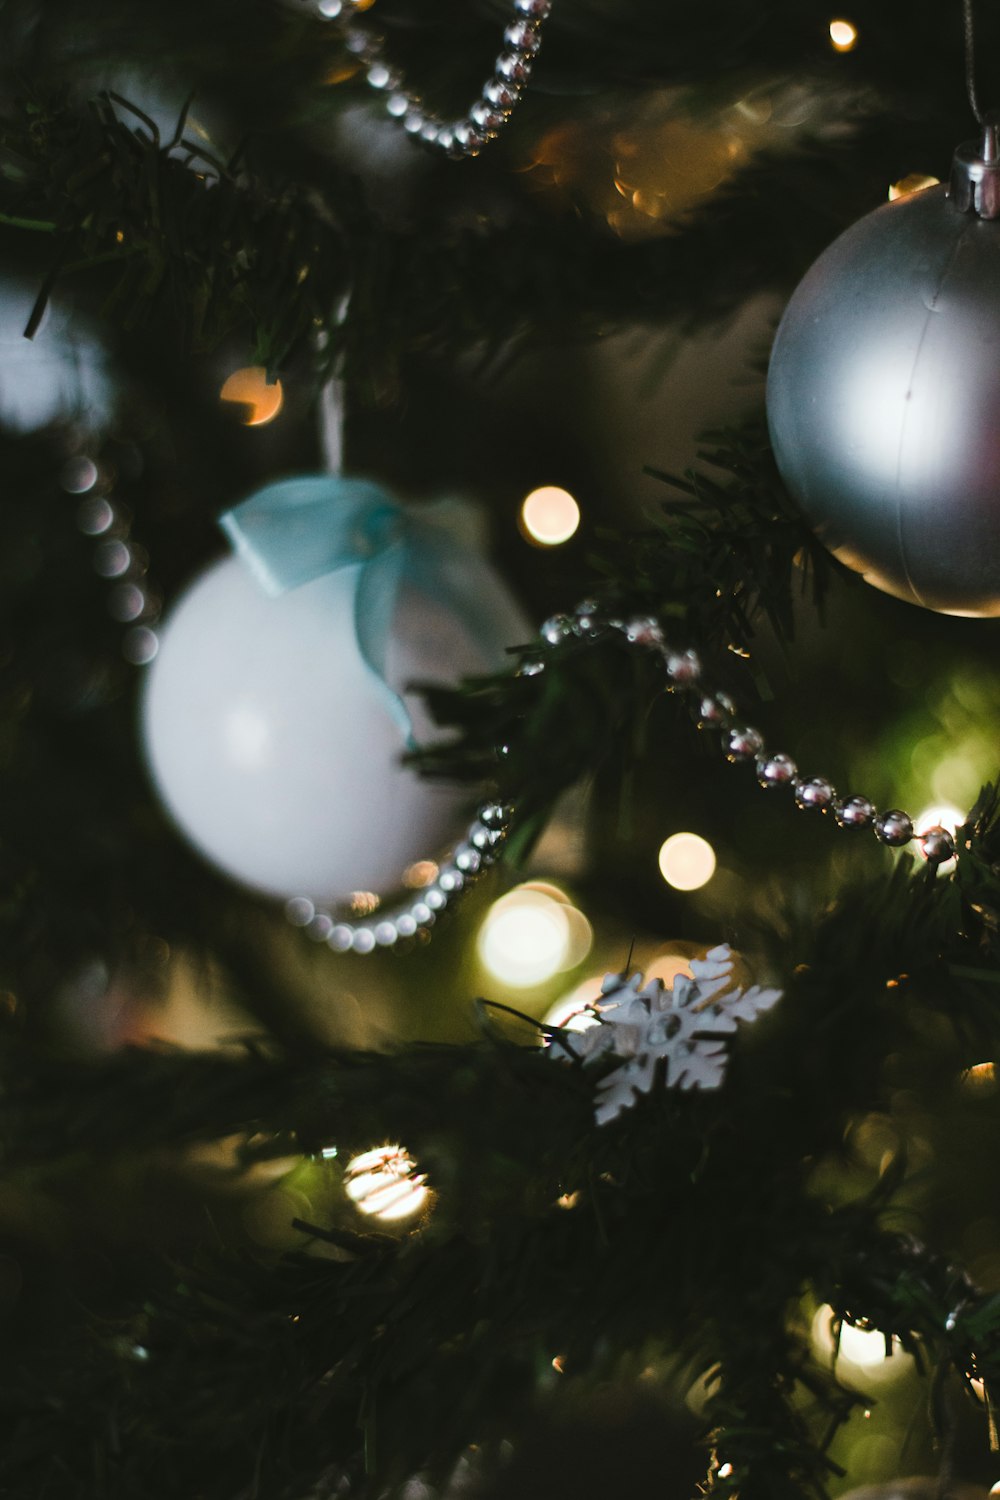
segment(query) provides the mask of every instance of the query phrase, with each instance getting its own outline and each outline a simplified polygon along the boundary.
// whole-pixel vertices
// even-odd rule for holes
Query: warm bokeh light
[[[601,979],[592,979],[586,981],[558,1001],[546,1013],[543,1018],[545,1024],[579,1032],[599,1024],[597,1015],[591,1007],[600,996]]]
[[[280,381],[268,382],[266,369],[260,365],[237,370],[226,379],[220,391],[220,400],[244,406],[245,410],[243,418],[245,425],[252,426],[264,425],[274,419],[281,409],[283,402],[283,389]]]
[[[544,982],[582,961],[590,950],[593,939],[592,929],[586,917],[571,904],[559,888],[544,882],[528,882],[493,903],[479,931],[478,950],[481,962],[494,977],[512,988],[527,988]]]
[[[889,201],[895,201],[934,186],[939,185],[940,179],[934,176],[920,173],[911,173],[889,187],[888,194]]]
[[[425,1174],[414,1173],[414,1163],[404,1149],[396,1145],[385,1145],[361,1154],[350,1161],[345,1171],[344,1187],[347,1194],[361,1212],[386,1221],[395,1221],[411,1216],[423,1206],[429,1195]]]
[[[991,1093],[996,1091],[997,1085],[997,1073],[996,1064],[990,1060],[973,1065],[962,1073],[962,1084],[968,1091],[976,1093]]]
[[[539,546],[548,547],[559,545],[569,540],[577,531],[580,520],[580,509],[574,497],[564,489],[554,486],[545,486],[534,490],[524,499],[520,514],[521,530],[528,540]]]
[[[419,860],[407,867],[403,875],[403,885],[410,889],[421,889],[431,884],[438,877],[439,867],[437,863],[431,860]]]
[[[853,24],[845,19],[841,18],[830,21],[829,30],[830,40],[835,50],[842,52],[848,52],[854,48],[858,39],[858,32]]]
[[[936,826],[940,826],[952,833],[965,822],[966,813],[953,804],[941,803],[925,806],[914,820],[914,829],[917,836],[916,849],[922,854],[919,835]],[[954,858],[941,862],[937,867],[939,874],[947,874],[956,868],[957,860]]]
[[[666,883],[681,891],[691,891],[701,888],[711,879],[716,867],[716,858],[712,845],[695,833],[681,832],[671,836],[661,846],[658,857],[660,871]]]
[[[380,897],[374,892],[358,890],[350,893],[348,900],[349,909],[354,916],[367,916],[377,910],[380,905]]]

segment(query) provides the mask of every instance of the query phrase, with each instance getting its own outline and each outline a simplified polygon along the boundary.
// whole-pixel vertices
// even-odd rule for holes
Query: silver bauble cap
[[[962,143],[956,150],[953,161],[948,196],[953,205],[960,211],[973,213],[984,219],[1000,218],[1000,115],[991,111],[984,117],[982,140]]]

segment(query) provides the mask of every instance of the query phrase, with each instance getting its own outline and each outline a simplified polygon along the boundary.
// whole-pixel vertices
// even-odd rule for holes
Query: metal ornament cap
[[[850,227],[816,261],[792,296],[777,332],[768,378],[767,403],[772,446],[782,477],[824,544],[843,562],[876,587],[898,598],[947,614],[984,617],[1000,615],[1000,309],[1000,222],[959,211],[959,196],[938,185],[885,204]]]
[[[959,212],[976,214],[980,219],[991,220],[1000,218],[1000,114],[992,110],[984,117],[982,140],[962,143],[956,150],[953,161],[948,196]]]

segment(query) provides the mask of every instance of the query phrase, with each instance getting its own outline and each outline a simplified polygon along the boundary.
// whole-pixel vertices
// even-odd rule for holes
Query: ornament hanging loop
[[[965,73],[967,93],[972,113],[979,124],[984,124],[984,111],[980,108],[975,77],[975,33],[974,0],[963,0],[965,59]]]

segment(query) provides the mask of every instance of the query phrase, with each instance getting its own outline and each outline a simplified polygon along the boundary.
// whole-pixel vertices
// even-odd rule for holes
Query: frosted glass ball
[[[113,380],[105,352],[81,319],[72,315],[66,305],[57,300],[49,302],[33,340],[23,337],[40,287],[26,279],[4,278],[0,285],[0,426],[18,434],[35,431],[53,423],[79,420],[93,430],[106,426],[112,413],[115,396]]]
[[[142,709],[143,734],[151,776],[168,810],[191,843],[219,868],[251,888],[283,898],[301,895],[326,904],[358,891],[388,891],[398,886],[403,869],[418,859],[432,858],[460,831],[470,792],[424,779],[400,760],[406,749],[402,728],[357,646],[353,607],[359,566],[343,568],[276,597],[268,597],[237,558],[229,556],[200,577],[179,600],[164,625],[159,652],[148,670]],[[476,556],[469,564],[481,569],[488,635],[457,618],[447,604],[404,583],[391,629],[386,665],[386,678],[398,691],[415,681],[449,681],[502,667],[505,646],[527,638],[523,617],[494,574]],[[419,695],[405,694],[418,744],[434,737]]]

